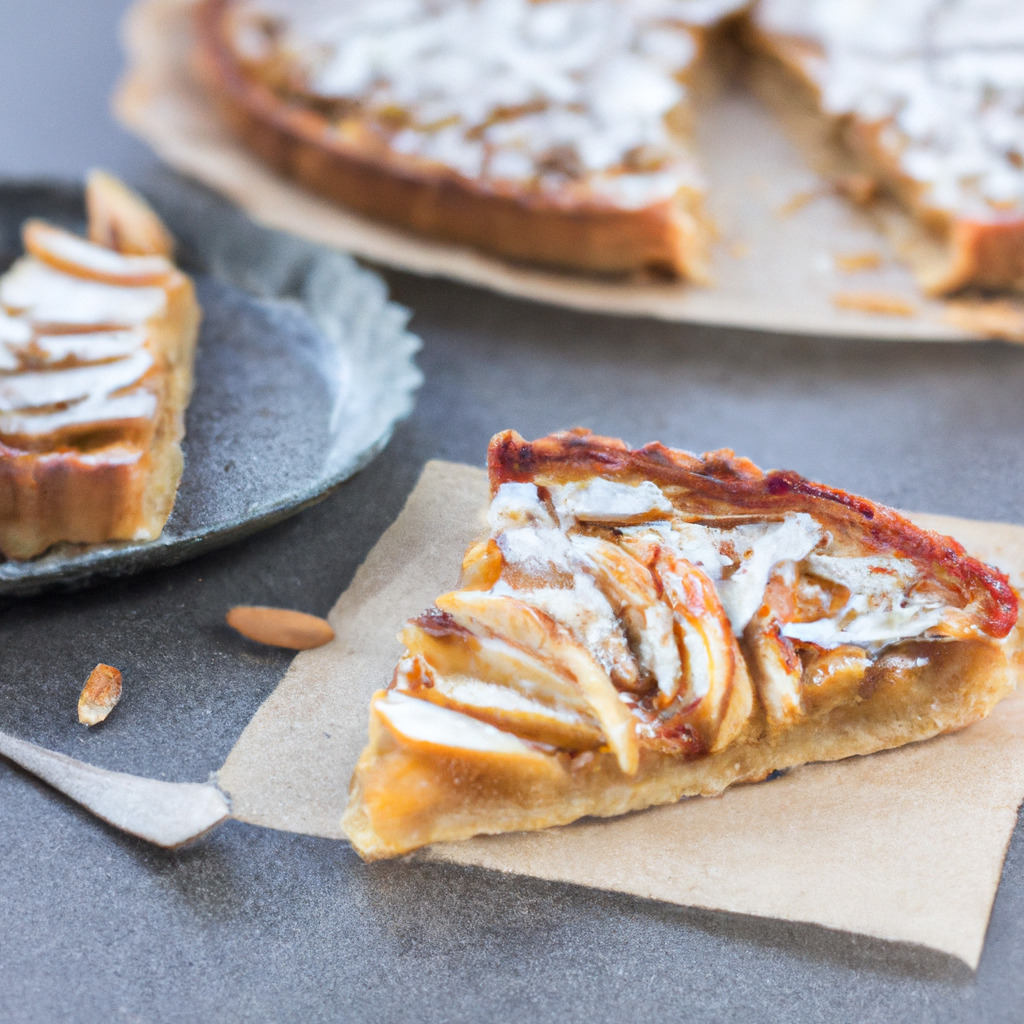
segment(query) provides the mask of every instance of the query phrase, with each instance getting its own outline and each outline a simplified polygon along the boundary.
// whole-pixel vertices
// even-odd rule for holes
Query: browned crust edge
[[[692,507],[714,513],[742,508],[752,513],[772,515],[804,511],[872,551],[889,552],[913,559],[926,573],[937,576],[964,606],[974,605],[987,634],[1004,638],[1018,619],[1018,597],[1004,574],[968,555],[955,539],[920,528],[894,510],[862,497],[806,479],[793,471],[764,471],[727,449],[696,456],[654,442],[634,451],[618,439],[597,436],[581,427],[530,442],[511,430],[495,435],[488,449],[488,467],[493,490],[507,480],[543,482],[545,477],[564,479],[580,478],[595,474],[633,480],[650,479],[662,485],[683,488]]]
[[[135,519],[146,484],[146,459],[139,449],[124,449],[123,461],[110,455],[104,462],[90,459],[75,451],[64,451],[44,454],[18,451],[0,443],[0,518],[4,526],[0,537],[4,556],[12,558],[33,557],[59,541],[89,544],[115,538],[131,539],[136,529]]]
[[[336,136],[326,118],[297,104],[287,104],[268,88],[246,76],[239,67],[224,30],[231,0],[200,0],[195,13],[198,71],[245,145],[278,170],[317,193],[359,212],[428,237],[476,248],[510,260],[599,273],[618,274],[647,271],[705,281],[711,231],[698,190],[682,189],[677,198],[634,210],[617,209],[608,203],[583,202],[572,197],[535,196],[489,188],[444,168],[414,161],[381,147],[376,151]]]

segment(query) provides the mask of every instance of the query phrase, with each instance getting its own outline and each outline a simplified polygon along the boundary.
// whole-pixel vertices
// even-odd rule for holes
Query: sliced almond
[[[334,631],[325,619],[307,613],[286,609],[261,606],[235,606],[226,615],[227,624],[249,639],[262,644],[298,650],[303,650],[322,646],[334,638]]]
[[[120,698],[122,690],[122,676],[118,669],[100,662],[91,672],[81,693],[78,704],[78,716],[81,723],[91,727],[105,720]]]

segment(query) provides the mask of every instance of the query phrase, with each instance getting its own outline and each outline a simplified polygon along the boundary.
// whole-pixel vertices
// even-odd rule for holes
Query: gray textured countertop
[[[182,781],[202,781],[219,765],[249,718],[287,667],[287,654],[256,651],[221,625],[226,606],[257,601],[325,613],[405,499],[425,459],[438,457],[480,464],[490,434],[511,425],[529,437],[577,423],[639,443],[655,439],[697,450],[728,445],[765,466],[783,466],[905,508],[1024,523],[1024,351],[1007,345],[894,345],[791,338],[595,317],[516,302],[451,284],[386,272],[393,297],[413,310],[425,380],[415,412],[373,464],[320,505],[256,537],[185,564],[73,594],[7,602],[0,617],[0,728],[103,766]],[[939,955],[813,927],[659,905],[621,896],[435,864],[362,865],[345,845],[231,823],[192,850],[170,855],[118,834],[5,762],[0,767],[0,892],[7,911],[0,935],[0,1019],[15,1021],[559,1020],[1020,1021],[1024,1012],[1024,826],[1014,834],[978,972]],[[0,95],[0,175],[75,175],[100,162],[130,178],[142,176],[154,159],[110,123],[105,103],[119,66],[115,29],[122,2],[16,1],[0,6],[0,59],[7,81]],[[133,682],[132,696],[103,729],[86,734],[69,713],[85,673],[112,654]]]

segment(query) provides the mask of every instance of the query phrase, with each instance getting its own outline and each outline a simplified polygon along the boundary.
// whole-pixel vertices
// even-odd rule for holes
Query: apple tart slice
[[[356,766],[343,826],[358,852],[367,860],[395,855],[438,841],[567,823],[586,815],[613,815],[693,795],[708,795],[801,763],[874,752],[956,729],[984,716],[1015,684],[1009,661],[1017,646],[1018,597],[1002,574],[968,556],[954,540],[920,529],[890,509],[786,472],[765,472],[727,450],[698,457],[654,443],[633,451],[621,442],[574,430],[529,443],[511,431],[494,437],[489,450],[491,534],[466,552],[459,586],[403,628],[404,653],[390,685],[371,699],[369,743]]]
[[[24,254],[0,280],[0,557],[30,559],[60,542],[78,544],[151,539],[159,535],[170,513],[183,465],[180,442],[184,432],[184,411],[191,393],[193,356],[201,314],[190,279],[171,262],[173,241],[157,215],[136,195],[106,173],[94,172],[87,183],[88,240],[38,219],[23,225]]]

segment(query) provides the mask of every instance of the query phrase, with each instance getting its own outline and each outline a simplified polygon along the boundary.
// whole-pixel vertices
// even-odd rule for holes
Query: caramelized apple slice
[[[803,715],[802,692],[803,665],[796,654],[792,643],[781,634],[781,623],[769,605],[765,602],[752,618],[743,635],[749,652],[749,660],[753,668],[756,687],[769,722],[778,725],[794,722]]]
[[[592,717],[532,700],[512,688],[464,675],[441,675],[421,662],[407,674],[400,667],[395,676],[395,688],[416,697],[471,717],[526,740],[575,753],[600,747],[604,741],[602,732]]]
[[[638,656],[640,668],[655,680],[660,696],[660,705],[665,706],[678,694],[684,682],[682,664],[675,639],[672,612],[661,600],[652,575],[647,568],[616,544],[598,537],[580,537],[576,539],[590,559],[596,583],[623,623],[630,641]]]
[[[174,268],[169,259],[161,255],[125,255],[85,239],[61,228],[38,219],[31,219],[24,224],[22,234],[26,250],[38,259],[57,270],[75,277],[117,285],[147,285],[160,283]]]
[[[712,582],[704,571],[663,549],[656,556],[653,569],[665,590],[665,595],[676,614],[677,627],[686,657],[688,689],[698,702],[692,714],[693,726],[704,738],[709,750],[714,751],[726,746],[734,737],[722,728],[728,707],[739,655],[730,625]],[[736,730],[743,723],[734,723]]]
[[[737,666],[741,660],[729,622],[712,581],[701,569],[667,549],[656,538],[641,535],[625,539],[624,546],[650,570],[674,616],[675,629],[684,667],[684,681],[674,702],[690,726],[700,736],[707,750],[718,750],[731,741],[749,714],[751,701],[741,688],[749,684],[745,673],[737,675]],[[680,715],[675,715],[672,721],[674,728]],[[734,679],[738,688],[733,700]]]
[[[513,762],[516,770],[557,771],[557,764],[545,753],[514,735],[471,717],[395,690],[379,692],[371,701],[371,712],[401,746],[415,751],[464,759]]]
[[[414,620],[398,636],[411,654],[420,656],[441,676],[470,676],[520,692],[528,699],[580,716],[590,716],[590,706],[572,676],[499,638],[475,636],[462,630],[448,634],[425,628]]]
[[[89,238],[94,243],[127,255],[160,255],[170,258],[174,250],[174,240],[158,216],[142,198],[114,177],[100,170],[93,170],[88,174],[85,192]]]
[[[818,714],[840,704],[856,701],[871,660],[863,648],[851,645],[843,645],[832,649],[810,648],[801,646],[800,655],[804,670],[802,696],[805,709],[809,714]]]
[[[547,614],[511,597],[483,592],[453,592],[436,599],[437,607],[450,615],[455,622],[474,633],[481,631],[503,638],[562,668],[572,676],[601,726],[609,747],[615,754],[622,772],[635,773],[639,759],[639,744],[634,720],[607,673],[588,650]]]

